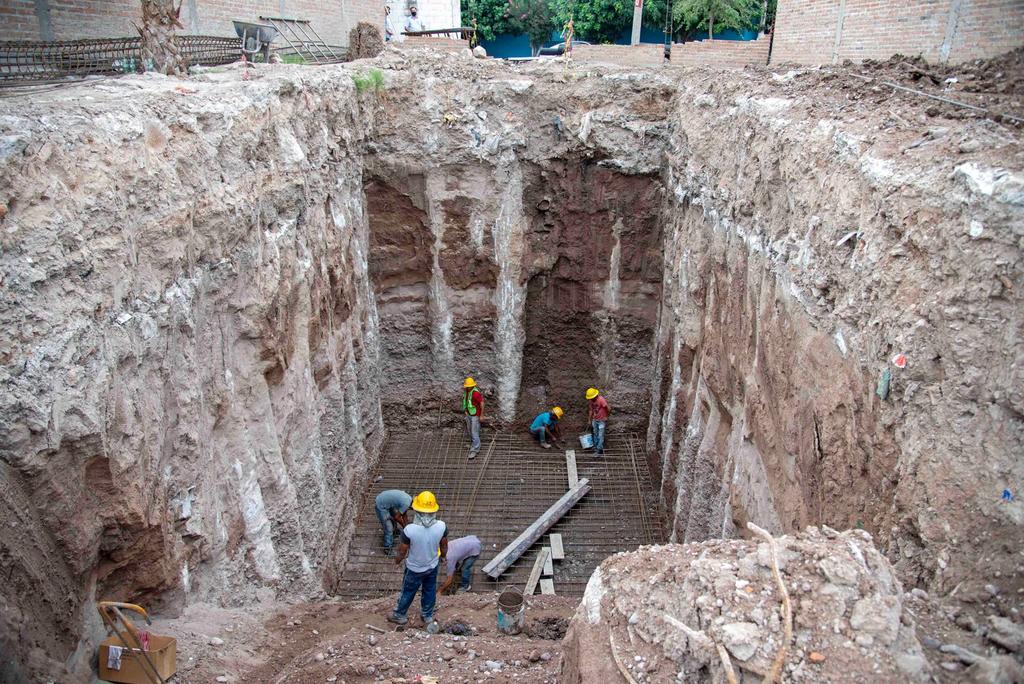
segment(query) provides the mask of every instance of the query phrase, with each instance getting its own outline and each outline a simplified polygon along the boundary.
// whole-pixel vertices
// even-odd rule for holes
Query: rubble
[[[648,663],[632,672],[637,682],[714,681],[724,680],[723,662],[715,648],[723,645],[741,681],[765,676],[783,645],[781,599],[766,557],[768,543],[758,540],[717,540],[699,543],[647,547],[608,558],[594,574],[566,635],[563,674],[565,682],[614,681],[616,666],[607,646],[612,641],[621,660]],[[785,681],[928,681],[933,672],[915,635],[913,618],[903,604],[901,587],[891,567],[865,531],[826,532],[810,526],[806,531],[777,538],[779,552],[786,560],[782,576],[793,605],[794,633],[783,663]]]

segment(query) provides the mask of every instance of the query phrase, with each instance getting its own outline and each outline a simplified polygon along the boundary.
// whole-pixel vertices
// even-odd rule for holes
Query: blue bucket
[[[587,449],[593,448],[593,437],[591,433],[585,433],[579,436],[579,440],[582,448]]]

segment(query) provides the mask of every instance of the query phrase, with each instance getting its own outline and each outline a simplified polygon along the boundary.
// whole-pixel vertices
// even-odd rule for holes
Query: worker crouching
[[[433,492],[423,491],[413,499],[412,506],[413,511],[412,520],[402,531],[395,563],[400,564],[404,559],[406,563],[401,594],[394,612],[387,617],[387,621],[401,625],[407,624],[407,613],[418,591],[421,595],[421,616],[428,633],[436,633],[439,627],[434,619],[437,588],[437,579],[439,564],[447,555],[447,527],[445,522],[435,518],[439,507]]]
[[[537,415],[530,426],[530,433],[538,440],[542,447],[547,448],[551,448],[551,442],[560,443],[561,437],[558,422],[562,417],[564,413],[561,407],[556,406],[549,411],[543,412]]]

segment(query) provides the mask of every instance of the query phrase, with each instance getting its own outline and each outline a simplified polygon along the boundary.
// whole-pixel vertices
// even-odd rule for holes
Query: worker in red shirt
[[[591,424],[594,450],[597,455],[603,455],[604,451],[604,442],[606,421],[610,412],[610,408],[606,400],[596,388],[591,387],[587,389],[585,396],[589,404],[589,419]]]
[[[463,386],[462,406],[465,417],[467,429],[471,442],[471,447],[469,455],[469,460],[475,459],[480,449],[480,428],[484,404],[483,397],[473,377],[466,377]]]

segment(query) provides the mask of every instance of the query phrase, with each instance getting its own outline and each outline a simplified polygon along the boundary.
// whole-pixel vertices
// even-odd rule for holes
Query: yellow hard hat
[[[595,388],[591,387],[586,390],[586,396],[585,394],[587,400],[592,400],[599,395],[599,391]]]
[[[561,419],[564,414],[563,409],[557,406],[552,409],[551,413],[552,413],[559,419]]]
[[[433,513],[439,510],[439,506],[433,493],[429,491],[423,491],[413,499],[412,507],[415,511],[423,513]]]
[[[472,388],[476,386],[475,380],[471,377],[467,377],[464,382],[463,385],[464,388]]]

